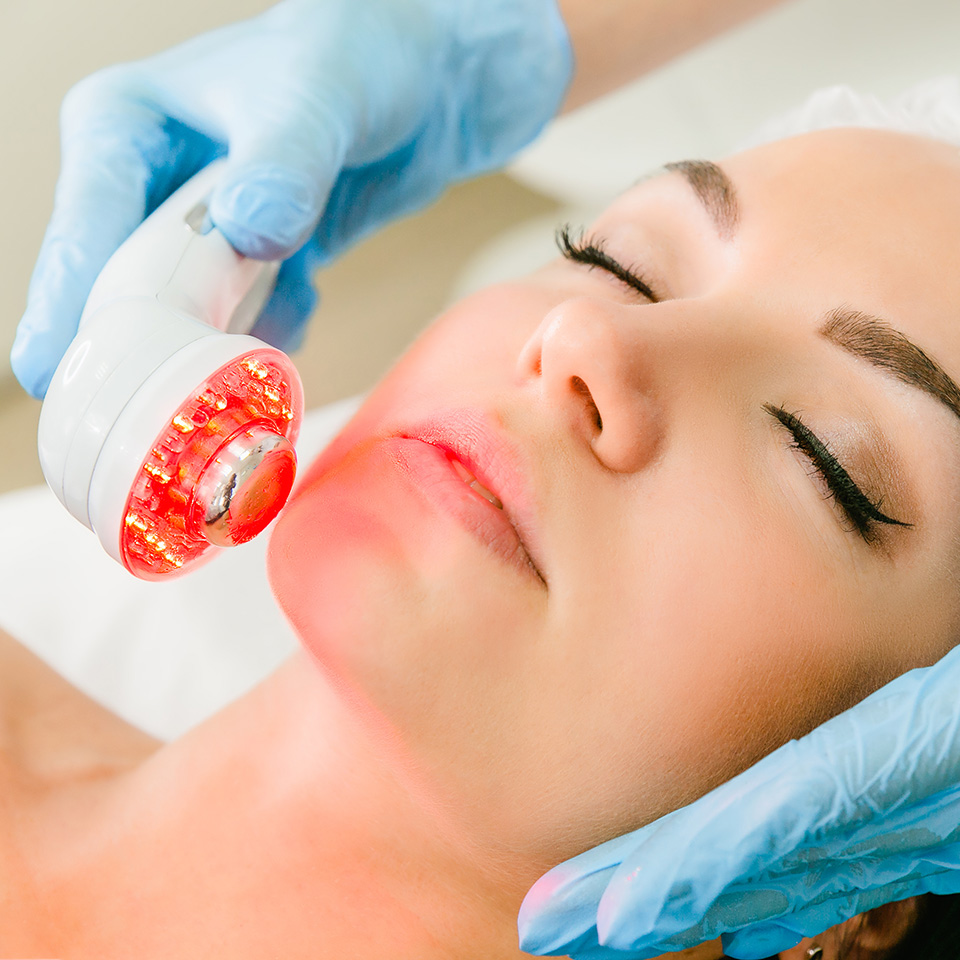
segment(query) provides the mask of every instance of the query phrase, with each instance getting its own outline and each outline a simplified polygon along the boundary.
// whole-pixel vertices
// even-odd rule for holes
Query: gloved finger
[[[672,948],[681,949],[714,937],[731,925],[729,913],[707,915],[731,881],[757,870],[758,850],[773,855],[779,842],[782,852],[793,849],[803,836],[805,806],[797,802],[798,796],[809,803],[809,781],[795,782],[788,775],[795,767],[799,747],[793,741],[703,799],[619,839],[621,862],[606,867],[604,890],[597,892],[595,875],[583,876],[585,866],[593,867],[594,850],[559,866],[538,881],[533,890],[550,883],[553,873],[565,877],[565,902],[584,904],[583,919],[587,919],[591,905],[600,943],[613,949],[656,954]],[[777,916],[787,907],[783,897],[773,902],[751,903],[743,923]],[[556,930],[567,929],[563,904],[549,905]],[[576,936],[581,932],[573,925],[568,932]],[[745,811],[752,804],[758,809]]]
[[[725,934],[721,938],[724,956],[728,956],[737,960],[766,960],[796,946],[803,938],[797,935],[790,929],[781,927],[775,924],[763,924],[746,930]]]
[[[137,65],[120,65],[99,71],[76,84],[66,95],[61,110],[62,163],[55,196],[54,208],[31,282],[26,311],[10,359],[24,387],[38,398],[45,393],[53,372],[76,329],[82,309],[96,276],[115,250],[151,211],[173,191],[223,150],[218,143],[170,117],[146,69]]]
[[[868,860],[852,869],[845,863],[816,864],[812,869],[813,882],[800,875],[793,886],[802,889],[809,898],[808,904],[796,903],[793,911],[774,922],[754,924],[723,935],[725,953],[740,960],[764,957],[785,949],[807,936],[814,936],[834,926],[886,903],[928,893],[946,895],[960,893],[960,842],[956,838],[960,828],[955,827],[951,832],[952,842],[935,845],[921,855],[909,849],[897,858],[886,858],[876,865]],[[926,833],[923,815],[917,831]],[[956,824],[956,812],[951,809],[948,818]],[[931,832],[938,833],[940,825],[934,823]],[[817,874],[826,874],[826,880],[820,879]],[[893,830],[895,837],[901,831]]]
[[[792,947],[805,937],[816,936],[836,925],[884,904],[928,892],[940,892],[938,878],[931,878],[929,883],[917,883],[915,879],[902,879],[884,886],[835,896],[824,902],[814,902],[805,907],[801,907],[777,922],[761,923],[724,933],[721,938],[725,954],[737,960],[764,960]]]
[[[332,189],[316,231],[320,251],[325,262],[339,256],[350,246],[392,220],[422,208],[439,196],[448,184],[434,175],[436,165],[454,166],[450,151],[455,150],[455,144],[439,132],[439,125],[434,124],[420,131],[407,143],[398,147],[387,156],[375,162],[343,170]]]
[[[144,217],[151,174],[150,157],[168,143],[163,117],[147,105],[124,94],[117,71],[105,71],[77,84],[65,99],[61,116],[62,162],[51,219],[42,244],[29,289],[27,307],[18,329],[11,357],[12,368],[25,389],[35,397],[43,397],[57,364],[75,333],[85,300],[95,279],[109,257]]]
[[[255,336],[288,353],[298,349],[302,342],[306,327],[317,306],[318,296],[313,283],[313,276],[319,264],[320,258],[315,241],[310,241],[293,256],[282,264],[273,293],[251,332]]]
[[[284,259],[290,257],[314,231],[335,181],[340,173],[347,147],[347,135],[342,123],[332,116],[311,119],[308,124],[303,116],[292,114],[281,121],[258,125],[253,133],[245,128],[230,133],[229,153],[224,170],[211,196],[209,210],[212,221],[240,253],[258,259]]]
[[[664,820],[637,832],[634,845],[611,878],[597,906],[598,935],[602,943],[619,950],[679,950],[716,937],[726,931],[760,921],[775,922],[818,892],[809,881],[823,850],[816,847],[818,824],[849,804],[834,799],[847,793],[819,757],[808,757],[806,743],[793,741],[706,797]],[[762,946],[756,956],[765,957],[777,952]],[[851,819],[846,817],[842,829],[850,839]]]
[[[521,950],[536,955],[573,955],[575,947],[583,952],[586,945],[597,946],[596,921],[597,905],[617,868],[636,841],[633,834],[628,834],[599,845],[555,867],[537,881],[526,894],[518,913],[518,931]]]

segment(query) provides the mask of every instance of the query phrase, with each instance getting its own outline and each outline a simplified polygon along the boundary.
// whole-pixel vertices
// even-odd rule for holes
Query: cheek
[[[381,410],[412,404],[424,404],[442,408],[474,395],[493,399],[506,385],[515,388],[516,365],[523,346],[555,303],[557,296],[532,283],[517,283],[491,287],[458,303],[443,314],[420,336],[377,387],[371,398]]]
[[[552,715],[553,731],[540,730],[540,740],[550,742],[555,778],[541,771],[541,784],[549,782],[573,824],[588,825],[591,832],[580,842],[595,842],[645,823],[698,797],[777,747],[851,704],[859,695],[858,658],[863,638],[850,603],[809,552],[789,548],[789,534],[770,529],[759,537],[739,523],[725,526],[681,512],[671,518],[666,503],[628,544],[609,532],[603,562],[584,545],[583,566],[577,578],[589,587],[573,592],[552,612],[556,654],[541,670],[541,683],[566,709]]]

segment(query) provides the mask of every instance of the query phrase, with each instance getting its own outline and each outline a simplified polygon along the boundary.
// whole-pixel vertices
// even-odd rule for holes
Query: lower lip
[[[395,437],[385,441],[389,450],[403,470],[416,481],[425,496],[444,513],[454,519],[478,540],[503,559],[534,577],[538,575],[517,533],[502,509],[496,507],[463,481],[453,466],[450,454],[442,448],[414,438]]]

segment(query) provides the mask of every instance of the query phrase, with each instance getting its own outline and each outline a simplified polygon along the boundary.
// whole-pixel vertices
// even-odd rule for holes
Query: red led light
[[[121,556],[126,567],[139,578],[152,580],[168,578],[199,562],[212,545],[202,530],[202,511],[198,512],[196,493],[201,476],[221,451],[245,431],[262,434],[273,433],[295,443],[302,416],[302,394],[297,373],[287,357],[279,351],[266,348],[245,354],[215,371],[175,412],[142,463],[126,503],[120,539]],[[255,490],[245,490],[237,505],[238,520],[232,528],[234,544],[251,539],[276,516],[289,494],[295,471],[295,455],[285,446],[267,457],[257,472]]]

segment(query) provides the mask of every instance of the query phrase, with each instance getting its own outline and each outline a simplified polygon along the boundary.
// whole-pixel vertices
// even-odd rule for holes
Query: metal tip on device
[[[291,442],[263,425],[253,425],[239,432],[218,451],[216,456],[204,469],[197,484],[195,502],[202,510],[201,533],[212,545],[224,547],[241,544],[257,536],[277,515],[289,496],[296,472],[296,456]]]

